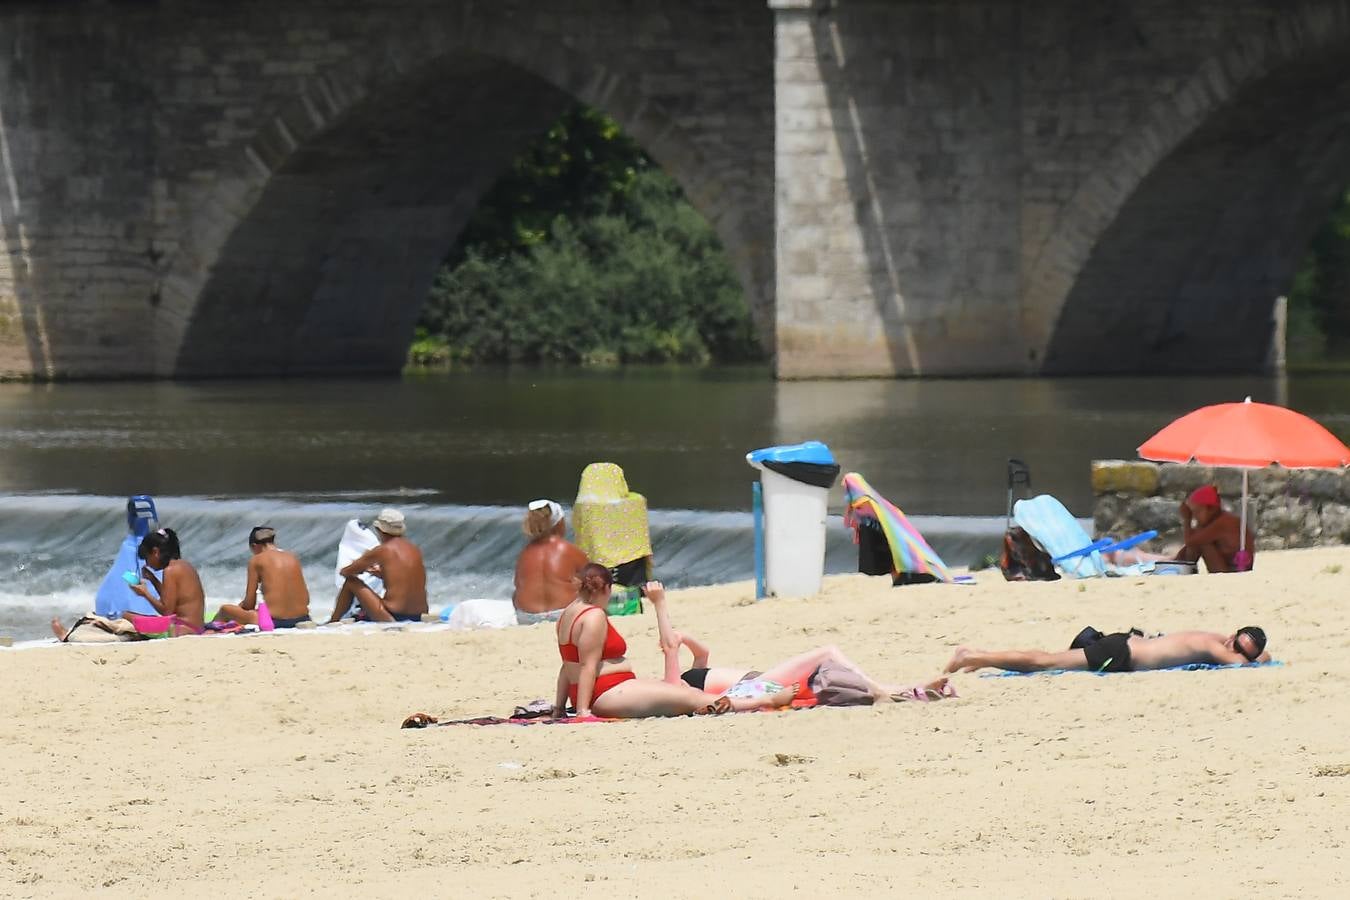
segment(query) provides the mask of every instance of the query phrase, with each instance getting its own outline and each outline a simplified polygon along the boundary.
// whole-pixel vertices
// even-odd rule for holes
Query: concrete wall
[[[1242,492],[1242,473],[1240,469],[1133,461],[1107,460],[1092,462],[1095,533],[1124,537],[1150,529],[1158,529],[1162,544],[1180,542],[1179,504],[1196,488],[1205,484],[1217,484],[1225,509],[1238,514]],[[1292,470],[1273,467],[1249,472],[1248,514],[1258,550],[1350,544],[1350,470]]]

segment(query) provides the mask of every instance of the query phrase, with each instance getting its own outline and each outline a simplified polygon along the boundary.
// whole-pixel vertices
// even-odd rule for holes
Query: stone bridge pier
[[[1264,366],[1270,346],[1272,303],[1287,290],[1308,242],[1350,180],[1350,5],[1342,0],[1113,0],[1107,3],[866,0],[770,0],[775,10],[777,367],[781,376],[842,375],[1254,371]]]
[[[177,377],[397,371],[434,272],[489,185],[567,104],[580,100],[610,113],[678,182],[722,238],[780,377],[1258,370],[1266,362],[1273,298],[1286,291],[1310,237],[1350,178],[1350,0],[492,0],[288,0],[5,3],[0,20],[0,375],[24,377]]]

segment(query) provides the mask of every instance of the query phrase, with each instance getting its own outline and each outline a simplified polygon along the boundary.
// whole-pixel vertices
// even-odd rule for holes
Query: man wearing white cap
[[[524,625],[547,621],[556,621],[561,612],[577,595],[577,585],[572,579],[588,561],[585,553],[565,539],[566,523],[562,507],[556,501],[541,499],[529,503],[522,529],[529,542],[519,555],[515,569],[513,601],[518,623]]]
[[[361,606],[356,618],[371,621],[420,621],[422,615],[428,612],[424,562],[419,548],[405,537],[406,526],[403,514],[397,510],[385,507],[372,524],[380,543],[339,571],[346,581],[338,594],[330,621],[337,622],[348,612],[354,601]],[[357,576],[371,573],[383,581],[385,589],[383,598],[377,594]]]

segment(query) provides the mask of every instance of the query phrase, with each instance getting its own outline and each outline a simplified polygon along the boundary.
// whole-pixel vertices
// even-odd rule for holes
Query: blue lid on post
[[[770,447],[752,451],[747,456],[747,460],[751,465],[768,462],[785,463],[807,463],[819,465],[834,465],[836,461],[827,445],[819,441],[807,441],[799,444]]]
[[[799,444],[765,448],[747,453],[747,462],[755,468],[774,472],[799,482],[822,488],[830,488],[841,470],[828,447],[819,441],[809,441]]]

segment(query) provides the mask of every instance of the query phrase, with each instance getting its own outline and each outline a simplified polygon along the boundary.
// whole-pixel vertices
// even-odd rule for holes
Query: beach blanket
[[[473,725],[477,726],[506,725],[526,726],[531,725],[560,725],[617,722],[625,720],[614,718],[590,717],[569,717],[558,719],[543,717],[520,718],[514,717],[484,716],[466,719],[450,720],[441,720],[422,714],[417,714],[404,720],[401,728],[422,728],[455,725]]]
[[[552,724],[556,725],[602,723],[639,720],[590,716],[586,717],[570,716],[560,719],[553,719],[545,715],[519,715],[514,713],[510,716],[484,716],[453,720],[442,720],[424,713],[417,713],[406,718],[400,728],[415,729],[453,725],[515,725],[520,726],[542,724]],[[771,709],[757,709],[749,712],[780,712],[788,710],[817,708],[819,705],[814,698],[796,700],[788,706]],[[517,707],[517,713],[530,707]],[[730,715],[738,713],[728,712],[721,715]]]
[[[1112,675],[1142,674],[1149,672],[1186,671],[1203,671],[1227,669],[1252,669],[1264,667],[1276,667],[1285,665],[1282,661],[1272,660],[1267,662],[1234,664],[1191,663],[1167,668],[1141,670],[1130,672],[1103,672],[1084,670],[1053,669],[1033,672],[1010,672],[1006,671],[981,673],[980,678],[1016,677],[1042,675],[1085,674],[1101,676]]]
[[[949,583],[956,580],[948,567],[899,508],[873,490],[860,473],[850,472],[843,476],[846,506],[844,517],[845,524],[854,530],[855,543],[858,539],[858,529],[863,519],[875,522],[883,532],[891,552],[895,576],[906,573],[930,575],[940,581]]]

